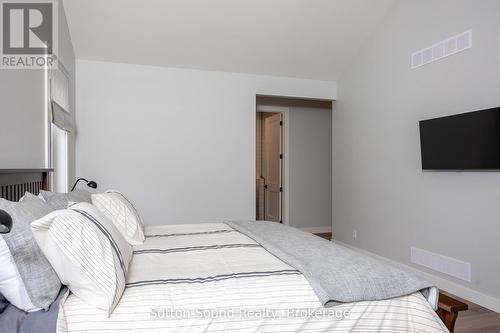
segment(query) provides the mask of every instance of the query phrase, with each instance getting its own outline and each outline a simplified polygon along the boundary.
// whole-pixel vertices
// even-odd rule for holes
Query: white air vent
[[[411,247],[411,262],[434,270],[469,282],[471,281],[471,267],[470,263],[428,251],[420,249],[415,247]]]
[[[472,47],[472,29],[465,32],[457,35],[416,52],[411,55],[411,68],[413,69],[457,53],[463,51]]]

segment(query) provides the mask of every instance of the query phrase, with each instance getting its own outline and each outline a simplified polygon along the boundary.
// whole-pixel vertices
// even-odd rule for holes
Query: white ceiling
[[[76,57],[81,59],[235,72],[330,80],[335,80],[373,31],[393,4],[393,0],[89,0],[65,0],[64,4]]]

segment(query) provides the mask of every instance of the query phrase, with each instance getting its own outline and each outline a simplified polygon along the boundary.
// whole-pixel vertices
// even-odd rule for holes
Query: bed
[[[453,332],[454,324],[459,308],[453,298],[440,298],[438,311],[434,311],[428,301],[418,292],[403,296],[384,300],[347,303],[325,308],[308,281],[301,272],[271,254],[258,242],[221,221],[221,223],[203,224],[146,226],[146,241],[141,245],[135,245],[124,292],[118,304],[110,316],[88,305],[68,291],[57,301],[57,333],[90,332],[227,332],[391,332]],[[47,188],[48,170],[26,172],[10,170],[0,173],[0,186],[2,197],[16,201],[24,189],[35,194],[41,189]],[[39,185],[24,185],[35,182]]]

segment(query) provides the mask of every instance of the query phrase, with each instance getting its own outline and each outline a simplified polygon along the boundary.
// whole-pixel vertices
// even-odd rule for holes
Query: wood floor
[[[326,240],[331,240],[332,237],[332,233],[330,232],[326,232],[328,233],[315,233],[315,235],[316,235],[323,238],[328,239]]]
[[[459,297],[449,294],[449,295],[462,301],[469,305],[469,310],[459,313],[455,327],[455,333],[500,333],[500,314],[489,310],[471,302],[459,298]]]

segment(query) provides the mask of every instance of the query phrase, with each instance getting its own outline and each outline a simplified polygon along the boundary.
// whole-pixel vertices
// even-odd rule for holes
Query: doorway
[[[314,233],[327,233],[332,231],[332,164],[333,102],[329,101],[258,95],[256,99],[256,197],[256,219],[274,221]]]
[[[284,117],[282,112],[257,112],[256,115],[256,156],[256,171],[257,169],[256,178],[256,214],[257,220],[262,220],[283,223],[283,133]]]

